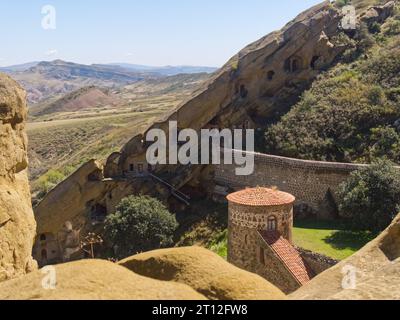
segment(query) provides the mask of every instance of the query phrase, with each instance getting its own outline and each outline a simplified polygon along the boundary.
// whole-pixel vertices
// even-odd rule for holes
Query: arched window
[[[268,227],[267,225],[268,231],[276,231],[277,229],[277,218],[274,216],[272,216],[268,218]]]
[[[41,234],[40,237],[40,241],[46,241],[46,239],[47,239],[45,234]]]

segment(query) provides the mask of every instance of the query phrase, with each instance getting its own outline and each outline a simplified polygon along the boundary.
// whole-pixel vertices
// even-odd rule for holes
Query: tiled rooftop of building
[[[251,206],[277,206],[281,205],[290,204],[295,201],[295,197],[288,193],[277,190],[266,188],[260,187],[255,188],[250,188],[240,191],[231,194],[227,196],[228,201],[239,204]]]
[[[305,285],[307,283],[311,280],[311,273],[304,262],[297,250],[292,246],[289,241],[282,237],[278,232],[260,231],[261,235],[266,242],[272,249],[275,253],[301,285]]]

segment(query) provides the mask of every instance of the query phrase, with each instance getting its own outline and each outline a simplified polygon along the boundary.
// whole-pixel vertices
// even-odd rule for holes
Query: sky
[[[56,0],[52,1],[30,0],[0,0],[0,67],[35,61],[60,59],[85,64],[121,62],[154,66],[177,65],[191,65],[220,67],[231,57],[248,44],[275,30],[279,29],[301,12],[323,0],[140,0],[86,0],[80,1]],[[56,10],[53,16],[52,7]]]

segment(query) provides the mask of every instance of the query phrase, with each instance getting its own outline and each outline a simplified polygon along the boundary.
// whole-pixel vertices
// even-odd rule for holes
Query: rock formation
[[[215,254],[205,249],[198,247],[189,247],[185,248],[181,248],[158,250],[137,255],[123,260],[119,264],[141,275],[152,278],[165,281],[172,281],[188,285],[209,299],[214,300],[277,300],[284,299],[285,295],[277,288],[261,277],[238,268],[228,263],[223,259]]]
[[[336,37],[340,31],[339,26],[342,15],[328,0],[301,14],[281,30],[270,34],[243,49],[205,83],[190,99],[149,129],[162,128],[167,134],[169,121],[178,121],[178,130],[189,128],[197,130],[211,128],[263,128],[271,118],[286,112],[319,73],[329,67],[346,48]],[[92,207],[107,208],[107,213],[112,213],[121,199],[127,195],[140,193],[149,194],[168,201],[175,206],[187,205],[191,193],[183,188],[205,194],[214,192],[213,166],[202,166],[160,165],[153,167],[147,164],[145,154],[149,144],[144,141],[146,135],[142,134],[135,137],[122,148],[121,152],[110,154],[104,169],[104,179],[89,184],[89,189],[73,183],[77,179],[87,179],[87,165],[49,194],[35,210],[39,228],[47,223],[47,216],[61,222],[79,216],[89,216]],[[71,197],[69,186],[73,186],[78,197]],[[49,232],[48,228],[44,228],[43,232]]]
[[[289,298],[299,300],[313,300],[338,299],[347,300],[400,299],[400,231],[400,214],[387,229],[378,237],[352,256],[314,278],[306,285],[289,296]]]
[[[19,85],[7,76],[0,74],[0,198],[0,281],[2,281],[22,275],[34,269],[35,264],[31,256],[31,251],[35,233],[35,223],[31,204],[31,200],[27,174],[27,138],[25,132],[25,122],[27,114],[26,97],[25,93]]]
[[[0,300],[29,300],[33,299],[38,300],[205,300],[205,297],[186,285],[172,282],[164,282],[140,276],[126,269],[111,262],[99,260],[83,260],[78,262],[58,265],[53,269],[44,269],[31,273],[24,277],[8,281],[0,284]]]
[[[384,22],[387,18],[391,16],[394,10],[395,6],[395,1],[390,1],[388,2],[382,6],[372,6],[364,13],[359,17],[361,21],[366,23],[370,26],[374,23],[380,23]]]

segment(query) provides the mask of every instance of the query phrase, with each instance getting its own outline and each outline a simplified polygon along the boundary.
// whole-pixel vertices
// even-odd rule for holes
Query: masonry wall
[[[267,226],[268,217],[273,216],[277,218],[277,231],[286,239],[291,240],[291,231],[293,223],[293,219],[292,204],[272,207],[253,207],[229,202],[228,235],[228,261],[238,267],[251,272],[256,273],[263,277],[275,285],[287,294],[291,293],[300,287],[299,283],[295,279],[260,236],[258,230],[266,230]]]
[[[299,160],[262,154],[254,153],[255,159],[255,169],[253,174],[249,176],[239,176],[235,174],[236,165],[223,165],[215,166],[215,182],[219,185],[230,187],[235,190],[242,189],[246,187],[269,187],[276,186],[281,190],[293,194],[296,198],[296,204],[305,203],[317,212],[320,218],[324,218],[331,217],[331,213],[325,209],[330,199],[337,203],[337,194],[338,186],[347,179],[351,172],[366,165],[349,164]]]

